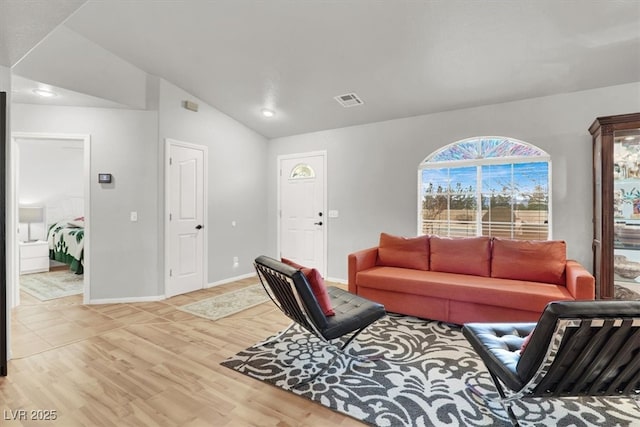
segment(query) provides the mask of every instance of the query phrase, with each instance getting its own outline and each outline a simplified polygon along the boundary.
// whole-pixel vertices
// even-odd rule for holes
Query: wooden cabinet
[[[20,248],[20,274],[24,274],[49,271],[49,251],[48,242],[44,241],[37,241],[33,242],[22,242],[19,244]]]
[[[589,130],[593,138],[593,229],[594,273],[596,280],[596,298],[609,299],[614,298],[614,281],[627,281],[640,284],[640,113],[601,117],[595,119]]]

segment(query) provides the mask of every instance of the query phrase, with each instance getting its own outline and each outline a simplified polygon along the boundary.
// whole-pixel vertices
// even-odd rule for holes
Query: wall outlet
[[[233,259],[233,267],[235,268],[239,266],[239,258],[236,256],[234,256]]]

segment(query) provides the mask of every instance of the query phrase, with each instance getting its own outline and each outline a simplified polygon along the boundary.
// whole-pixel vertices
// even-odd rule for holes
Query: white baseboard
[[[248,273],[243,275],[237,276],[207,284],[206,287],[209,288],[229,283],[236,281],[253,277],[255,277],[258,275],[254,272],[252,273]]]
[[[161,301],[167,298],[163,295],[159,295],[157,296],[134,297],[116,298],[94,299],[89,300],[83,303],[91,305],[96,304],[103,304],[126,303],[153,302]]]
[[[329,277],[324,279],[327,281],[343,284],[348,284],[348,280],[347,279],[337,278],[333,278]]]
[[[125,303],[152,302],[162,301],[168,298],[164,295],[157,296],[136,297],[126,298],[117,298],[95,299],[91,299],[83,303],[87,304],[102,304]],[[254,272],[211,283],[205,285],[205,288],[209,288],[229,283],[239,280],[258,276],[258,275]]]

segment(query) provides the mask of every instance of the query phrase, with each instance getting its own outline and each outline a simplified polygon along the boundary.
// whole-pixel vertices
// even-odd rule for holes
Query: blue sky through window
[[[539,162],[508,164],[475,166],[452,168],[428,168],[422,170],[422,188],[424,193],[431,187],[435,193],[439,187],[444,191],[450,190],[455,192],[459,187],[464,191],[475,192],[478,180],[477,168],[481,167],[482,181],[482,192],[502,192],[504,188],[511,189],[518,193],[531,193],[538,187],[547,193],[548,189],[548,162]]]

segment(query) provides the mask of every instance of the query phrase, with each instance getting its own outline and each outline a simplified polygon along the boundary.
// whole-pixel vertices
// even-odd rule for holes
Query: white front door
[[[326,216],[325,169],[325,152],[280,157],[280,204],[279,208],[280,214],[279,232],[280,256],[291,260],[305,266],[315,268],[324,275],[326,266],[326,254],[325,247],[327,220]]]
[[[206,241],[205,218],[205,205],[206,147],[183,143],[167,139],[168,165],[167,199],[168,213],[168,277],[166,289],[166,297],[202,289],[205,284],[205,245]]]

